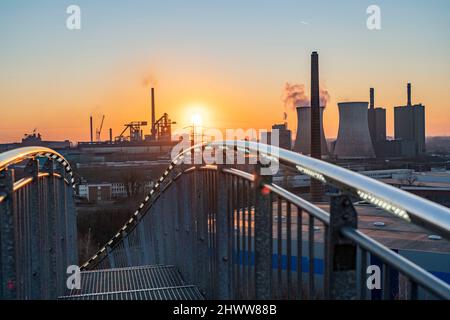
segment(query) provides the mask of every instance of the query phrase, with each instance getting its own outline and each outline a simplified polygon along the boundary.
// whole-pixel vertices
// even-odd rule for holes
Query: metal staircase
[[[59,298],[66,300],[202,300],[204,297],[196,286],[186,284],[178,271],[174,266],[158,265],[145,266],[109,269],[104,270],[86,271],[81,271],[81,285],[80,289],[71,290],[67,295]]]

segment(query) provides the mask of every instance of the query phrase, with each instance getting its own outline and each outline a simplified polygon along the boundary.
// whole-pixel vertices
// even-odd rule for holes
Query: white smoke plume
[[[294,109],[299,106],[310,106],[310,99],[308,95],[305,90],[305,84],[293,84],[289,82],[285,84],[283,94],[283,99],[285,106]],[[326,106],[330,98],[329,92],[326,89],[320,88],[320,106]]]

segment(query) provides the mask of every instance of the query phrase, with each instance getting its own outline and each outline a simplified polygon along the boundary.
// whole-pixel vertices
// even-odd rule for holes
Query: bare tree
[[[401,179],[401,183],[404,185],[409,186],[414,186],[415,184],[418,179],[417,174],[416,176],[413,172],[409,172],[405,177],[406,178]]]
[[[139,173],[136,169],[132,168],[129,168],[122,171],[121,175],[121,179],[123,184],[124,184],[128,197],[134,197],[140,193],[142,192],[144,186],[145,178],[142,174]]]

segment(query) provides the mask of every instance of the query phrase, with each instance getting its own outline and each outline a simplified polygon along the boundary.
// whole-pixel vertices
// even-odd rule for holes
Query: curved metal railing
[[[383,271],[383,298],[399,298],[401,293],[389,291],[392,287],[391,274],[395,272],[405,277],[401,282],[406,289],[403,298],[419,298],[419,287],[437,297],[450,299],[450,286],[435,276],[357,230],[357,213],[348,197],[353,196],[367,201],[399,218],[450,238],[450,209],[335,165],[272,146],[246,141],[222,141],[198,145],[182,152],[175,158],[130,219],[108,243],[83,265],[84,269],[103,268],[161,262],[178,265],[209,297],[260,298],[313,298],[318,296],[340,298],[366,298],[370,292],[364,286],[368,259],[374,256],[380,260]],[[340,190],[340,194],[331,198],[330,213],[271,182],[270,178],[237,170],[225,165],[202,165],[183,167],[183,160],[203,151],[206,147],[221,152],[238,152],[263,157],[295,169],[301,173]],[[197,271],[192,265],[203,268],[206,263],[188,263],[181,258],[185,253],[200,254],[209,261],[207,270]],[[196,243],[181,252],[177,246],[184,245],[190,241]],[[182,228],[191,238],[182,235]],[[321,265],[322,275],[316,276]],[[308,275],[307,279],[302,279],[305,271]],[[308,218],[305,225],[303,220],[305,214]],[[231,289],[223,279],[232,284]]]
[[[75,186],[75,179],[69,163],[62,155],[55,151],[44,147],[25,147],[5,152],[0,154],[0,277],[1,286],[0,298],[7,299],[55,299],[58,295],[62,295],[66,286],[66,272],[68,265],[78,265],[76,217],[73,195]]]
[[[59,153],[51,149],[45,147],[35,146],[30,146],[11,150],[0,154],[0,172],[6,170],[10,166],[24,161],[28,159],[32,159],[40,157],[45,157],[58,163],[65,169],[66,174],[70,177],[69,181],[73,188],[76,188],[75,180],[72,169],[69,162]]]

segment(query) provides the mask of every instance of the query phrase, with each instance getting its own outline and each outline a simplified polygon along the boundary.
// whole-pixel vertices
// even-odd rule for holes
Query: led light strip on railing
[[[405,210],[388,202],[370,194],[360,190],[358,190],[357,193],[360,198],[378,207],[383,209],[409,222],[411,222],[411,220],[409,216]]]
[[[5,153],[0,154],[0,170],[6,169],[7,167],[31,158],[40,157],[45,157],[51,160],[56,160],[60,165],[64,167],[64,170],[69,177],[70,175],[70,183],[75,190],[76,185],[74,175],[70,165],[66,159],[61,155],[55,151],[51,149],[43,147],[24,147],[20,148],[4,152]]]
[[[37,154],[37,156],[44,156],[51,160],[55,160],[64,167],[64,168],[66,172],[70,177],[70,182],[74,190],[76,186],[74,175],[71,167],[69,163],[63,157],[58,154],[53,154],[49,152],[42,152]]]
[[[307,168],[297,165],[296,168],[302,173],[309,176],[310,177],[320,181],[320,182],[325,183],[327,182],[324,175]]]

